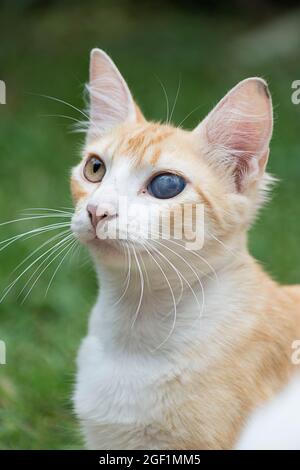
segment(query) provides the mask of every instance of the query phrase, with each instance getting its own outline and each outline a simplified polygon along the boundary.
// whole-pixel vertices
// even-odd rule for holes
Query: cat
[[[76,237],[89,248],[100,284],[100,292],[91,313],[87,335],[81,345],[78,357],[78,371],[74,395],[74,407],[81,424],[87,449],[215,449],[254,448],[257,444],[247,436],[247,423],[253,427],[252,417],[298,377],[298,370],[291,360],[293,341],[300,338],[300,286],[281,286],[271,279],[249,253],[247,246],[247,233],[274,180],[265,171],[273,125],[271,97],[266,82],[260,78],[248,78],[236,85],[193,131],[147,121],[132,96],[124,79],[108,55],[99,49],[91,51],[89,92],[90,96],[89,120],[83,156],[79,164],[71,172],[71,190],[75,206],[72,229]],[[147,237],[147,229],[136,234],[136,226],[145,227],[149,220],[169,217],[171,222],[186,203],[204,208],[204,218],[196,223],[203,226],[204,239],[201,250],[186,248],[187,233],[180,240],[165,236],[158,230],[156,239]],[[129,207],[141,207],[123,228],[118,200],[124,196]],[[117,224],[116,238],[107,236],[110,227]],[[189,235],[193,221],[191,217],[186,223]]]

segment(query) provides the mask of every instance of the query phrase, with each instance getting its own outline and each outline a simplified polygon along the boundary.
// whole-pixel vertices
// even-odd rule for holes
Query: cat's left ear
[[[272,134],[273,122],[272,103],[266,82],[260,78],[249,78],[241,82],[232,89],[217,105],[197,127],[193,132],[197,138],[201,137],[201,141],[204,141],[208,156],[217,165],[223,165],[232,175],[237,192],[243,192],[255,181],[263,175],[268,159],[270,141]]]
[[[99,49],[92,49],[90,59],[90,79],[88,87],[90,98],[90,106],[89,127],[87,137],[89,139],[100,137],[106,132],[125,122],[132,122],[144,120],[144,119],[138,107],[135,103],[127,85],[127,84],[114,63],[106,53]]]

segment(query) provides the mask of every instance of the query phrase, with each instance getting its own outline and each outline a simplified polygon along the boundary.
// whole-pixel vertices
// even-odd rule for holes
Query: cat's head
[[[104,260],[110,261],[121,253],[124,244],[130,243],[142,252],[153,245],[152,237],[174,238],[174,228],[180,218],[183,226],[181,244],[197,239],[204,253],[213,253],[220,249],[223,244],[230,245],[232,240],[244,235],[264,197],[264,193],[270,179],[265,172],[272,130],[272,105],[270,95],[265,81],[259,78],[250,78],[242,81],[229,92],[194,130],[190,131],[167,124],[154,123],[146,120],[135,102],[125,81],[112,61],[102,50],[94,49],[91,54],[89,89],[90,95],[89,127],[81,162],[72,170],[71,185],[73,198],[76,206],[72,227],[76,236]]]

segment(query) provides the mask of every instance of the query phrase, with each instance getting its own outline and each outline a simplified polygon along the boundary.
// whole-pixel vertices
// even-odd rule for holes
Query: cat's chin
[[[93,252],[105,255],[121,255],[123,252],[122,244],[116,240],[102,239],[95,237],[94,239],[90,240],[87,244],[88,246]]]
[[[129,242],[126,240],[115,240],[95,238],[87,243],[89,249],[94,258],[95,258],[102,262],[107,263],[111,263],[112,261],[123,264],[124,260],[126,256],[126,245],[129,246]]]
[[[128,254],[128,250],[132,251],[131,248],[133,242],[125,239],[120,240],[102,239],[95,237],[94,239],[90,240],[86,243],[91,252],[93,256],[100,260],[111,262],[113,258],[115,262],[118,261],[118,257],[122,263],[126,255],[126,251]],[[137,252],[143,252],[145,251],[143,247],[140,243],[134,243],[134,250]]]

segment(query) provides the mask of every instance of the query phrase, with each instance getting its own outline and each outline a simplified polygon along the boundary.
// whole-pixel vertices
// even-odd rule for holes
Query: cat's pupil
[[[101,163],[98,161],[97,161],[93,163],[93,172],[96,173],[97,173],[101,166]]]

